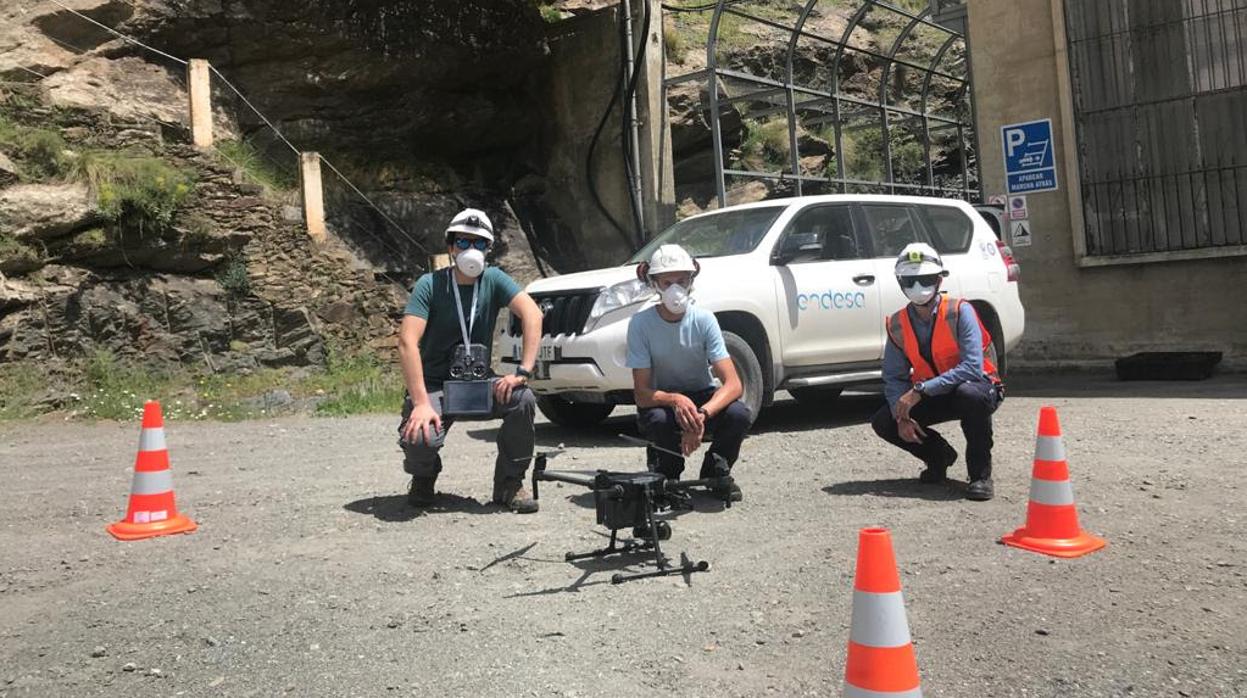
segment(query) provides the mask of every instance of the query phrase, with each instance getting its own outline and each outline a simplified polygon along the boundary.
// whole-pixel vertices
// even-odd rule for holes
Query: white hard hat
[[[926,243],[910,243],[898,255],[895,267],[895,275],[901,277],[940,274],[945,271],[941,257],[936,250]]]
[[[492,244],[494,240],[492,223],[486,213],[478,209],[468,208],[457,213],[450,223],[446,231],[448,236],[452,233],[460,233],[477,236],[486,239]]]
[[[651,256],[648,264],[647,275],[652,276],[659,274],[671,272],[686,272],[695,273],[699,270],[691,255],[679,245],[667,244],[657,248]]]

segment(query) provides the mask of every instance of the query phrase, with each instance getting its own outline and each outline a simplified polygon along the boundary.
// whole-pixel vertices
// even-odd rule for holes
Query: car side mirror
[[[819,240],[819,234],[815,232],[809,233],[795,233],[785,236],[777,249],[773,252],[771,260],[773,265],[785,265],[793,259],[806,254],[818,254],[821,250],[822,246]]]

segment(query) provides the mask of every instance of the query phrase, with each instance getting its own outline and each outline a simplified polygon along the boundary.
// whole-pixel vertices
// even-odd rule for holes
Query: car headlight
[[[648,284],[638,279],[633,279],[615,284],[602,290],[591,309],[589,316],[591,322],[595,322],[607,313],[646,300],[653,292]]]

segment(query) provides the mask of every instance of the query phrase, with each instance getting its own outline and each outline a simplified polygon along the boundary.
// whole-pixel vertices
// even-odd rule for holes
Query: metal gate
[[[1086,253],[1091,256],[1132,255],[1243,246],[1247,221],[1247,87],[1247,0],[1064,0],[1085,227]]]
[[[704,67],[665,78],[667,90],[689,82],[701,84],[701,107],[711,131],[714,189],[720,206],[726,205],[729,182],[767,181],[769,196],[846,192],[911,194],[960,197],[971,201],[980,199],[968,47],[964,35],[964,9],[960,0],[806,0],[797,4],[786,0],[719,0],[707,3],[675,2],[663,5],[667,28],[690,12],[708,17]],[[736,143],[725,142],[730,123],[742,132]],[[741,37],[759,44],[740,52]],[[748,150],[763,142],[762,153],[754,158]]]

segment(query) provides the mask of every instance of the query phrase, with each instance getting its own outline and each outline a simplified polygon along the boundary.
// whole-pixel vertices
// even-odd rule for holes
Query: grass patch
[[[233,421],[310,411],[319,416],[342,416],[372,413],[397,413],[401,408],[405,388],[398,367],[383,362],[373,355],[350,355],[331,351],[326,368],[313,371],[305,368],[267,368],[244,373],[209,373],[182,367],[153,370],[148,366],[120,359],[103,350],[84,360],[54,367],[34,362],[0,365],[0,420],[28,419],[53,410],[61,410],[71,418],[136,421],[147,399],[160,400],[165,418],[174,421]]]
[[[15,123],[0,115],[0,147],[17,160],[23,177],[39,181],[56,178],[64,175],[70,171],[72,162],[66,142],[55,129],[31,127]]]
[[[403,381],[397,367],[384,365],[371,355],[346,356],[337,352],[330,352],[325,372],[310,378],[309,383],[318,393],[322,393],[329,397],[318,405],[317,414],[325,416],[336,416],[380,412],[398,412],[401,407],[405,391]]]
[[[89,184],[96,195],[101,212],[110,222],[142,231],[146,228],[163,229],[172,224],[177,209],[192,191],[193,178],[159,158],[134,152],[90,151],[76,158],[73,164],[73,175]]]
[[[245,260],[240,255],[231,255],[222,263],[218,266],[215,277],[219,284],[234,298],[243,298],[249,295],[251,291],[250,281]]]
[[[783,118],[777,118],[764,122],[748,119],[744,121],[746,135],[741,146],[741,159],[750,162],[755,169],[783,169],[789,166],[790,143],[787,120]]]
[[[46,388],[47,378],[45,372],[30,364],[0,364],[0,420],[26,419],[37,415],[41,411],[38,404],[38,399]]]
[[[250,141],[224,140],[216,143],[216,149],[229,163],[239,168],[246,179],[264,188],[269,195],[277,195],[294,190],[298,185],[298,179],[293,169],[279,167],[266,158]]]
[[[0,272],[7,273],[23,273],[30,270],[39,268],[43,262],[43,255],[40,250],[18,240],[10,234],[0,232]]]

